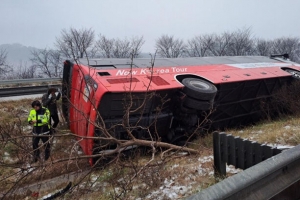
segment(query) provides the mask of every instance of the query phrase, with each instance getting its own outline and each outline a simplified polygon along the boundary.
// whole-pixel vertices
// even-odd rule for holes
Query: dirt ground
[[[0,107],[1,145],[0,152],[2,156],[0,162],[0,176],[1,182],[0,187],[1,195],[7,194],[3,199],[39,199],[56,192],[65,187],[71,181],[73,187],[65,194],[64,199],[158,199],[166,200],[171,199],[183,199],[212,185],[221,180],[214,176],[213,164],[212,135],[210,134],[190,142],[189,147],[197,149],[200,154],[189,154],[185,152],[170,152],[169,159],[162,160],[158,151],[155,159],[140,173],[136,173],[152,159],[150,153],[128,158],[117,164],[111,164],[104,167],[100,165],[93,168],[89,165],[87,158],[79,159],[83,155],[76,139],[68,134],[68,130],[61,124],[58,132],[52,140],[51,145],[52,152],[50,160],[46,162],[41,159],[35,164],[31,164],[31,142],[30,131],[31,127],[27,124],[26,120],[30,107],[31,100],[22,100],[24,101],[1,102]],[[247,139],[272,146],[284,145],[290,147],[300,144],[300,117],[292,116],[272,121],[265,121],[253,126],[235,129],[226,130],[226,132]],[[240,172],[232,166],[227,166],[227,176]],[[134,174],[138,174],[135,179],[131,179]],[[74,157],[78,159],[68,159]]]

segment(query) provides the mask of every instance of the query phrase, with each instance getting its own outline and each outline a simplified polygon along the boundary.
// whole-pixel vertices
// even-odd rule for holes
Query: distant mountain
[[[14,44],[4,44],[0,45],[0,49],[5,49],[7,52],[7,63],[10,65],[18,66],[22,62],[23,64],[27,63],[27,65],[29,65],[31,64],[30,60],[31,56],[31,51],[36,50],[38,50],[38,48],[32,47],[28,47],[21,44],[16,43]]]

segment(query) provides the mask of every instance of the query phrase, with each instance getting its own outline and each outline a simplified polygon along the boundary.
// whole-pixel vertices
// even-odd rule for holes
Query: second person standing
[[[57,108],[57,102],[60,98],[61,97],[61,93],[55,88],[49,88],[47,94],[44,94],[42,98],[42,102],[44,107],[48,108],[50,112],[50,124],[52,128],[52,132],[55,132],[55,128],[56,128],[59,122],[59,120]],[[53,123],[52,125],[52,121],[53,119]]]

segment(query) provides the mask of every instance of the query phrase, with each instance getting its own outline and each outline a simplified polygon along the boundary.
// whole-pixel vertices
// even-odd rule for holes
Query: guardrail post
[[[235,167],[238,168],[244,169],[244,144],[243,139],[242,139],[238,137],[235,138],[236,152],[236,163]]]
[[[247,140],[246,142],[245,140],[245,155],[246,153],[245,158],[245,168],[249,168],[249,167],[253,166],[253,153],[252,142]]]
[[[214,163],[215,175],[218,176],[225,176],[226,174],[226,161],[225,163],[222,159],[221,148],[221,137],[219,133],[218,132],[214,132],[213,135],[213,145]]]
[[[235,140],[234,136],[230,135],[227,136],[228,152],[228,165],[234,165],[235,167],[236,163],[236,151]]]
[[[262,147],[259,143],[255,142],[254,142],[253,146],[254,150],[254,164],[260,163],[262,160]]]
[[[263,153],[263,160],[265,160],[273,156],[273,151],[271,147],[264,145],[262,145]]]
[[[228,150],[227,137],[226,133],[219,133],[220,137],[221,154],[221,158],[222,162],[227,163],[228,161]]]
[[[256,142],[252,142],[248,140],[244,140],[239,137],[234,137],[225,133],[213,132],[214,163],[215,171],[216,175],[225,176],[226,174],[226,163],[229,165],[233,165],[237,168],[246,169],[277,154],[282,151],[265,145],[262,145]]]

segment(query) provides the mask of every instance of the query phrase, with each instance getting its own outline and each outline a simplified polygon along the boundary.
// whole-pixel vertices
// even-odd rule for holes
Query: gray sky
[[[59,36],[62,29],[71,27],[80,28],[93,28],[97,35],[100,33],[111,38],[129,38],[143,35],[146,41],[142,49],[145,52],[153,52],[156,39],[163,34],[173,35],[179,38],[188,39],[200,34],[211,33],[221,33],[225,31],[231,31],[246,27],[251,27],[254,36],[270,39],[283,36],[295,36],[300,37],[300,0],[0,0],[0,44],[15,43],[20,43],[27,46],[32,46],[40,48],[53,48],[55,37]]]

